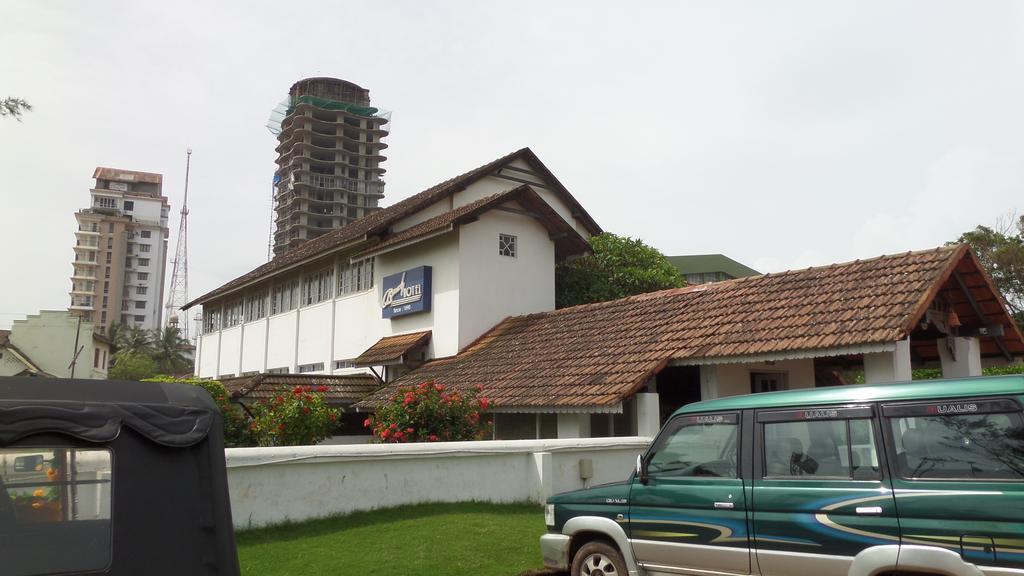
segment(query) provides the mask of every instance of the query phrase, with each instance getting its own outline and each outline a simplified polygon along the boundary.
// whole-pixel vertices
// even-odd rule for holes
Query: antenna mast
[[[167,326],[179,327],[182,338],[189,340],[189,323],[186,316],[183,321],[179,317],[182,313],[181,309],[188,301],[188,252],[187,243],[188,229],[187,218],[189,213],[187,203],[191,151],[188,147],[187,152],[184,196],[180,215],[180,219],[175,256],[172,262],[172,274],[169,294],[165,307],[165,315]]]

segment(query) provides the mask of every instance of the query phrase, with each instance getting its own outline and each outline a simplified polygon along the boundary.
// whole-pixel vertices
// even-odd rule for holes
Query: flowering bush
[[[296,386],[290,393],[279,395],[272,399],[257,403],[253,410],[254,418],[251,422],[250,427],[260,446],[280,446],[313,445],[330,436],[337,425],[340,411],[327,406],[321,394],[327,391],[327,387]]]
[[[387,443],[448,441],[453,440],[479,440],[489,437],[491,426],[483,417],[483,412],[489,408],[491,401],[479,395],[483,388],[478,385],[467,392],[447,391],[444,385],[432,382],[426,382],[414,387],[403,387],[384,404],[377,408],[376,413],[364,421],[364,426],[371,429],[376,440]]]

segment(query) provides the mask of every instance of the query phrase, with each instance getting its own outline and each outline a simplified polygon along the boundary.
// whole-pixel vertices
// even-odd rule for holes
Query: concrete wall
[[[702,366],[702,398],[707,399],[751,393],[750,375],[753,372],[771,372],[786,373],[787,389],[810,388],[815,387],[814,359],[801,359],[799,360],[780,361],[772,364],[760,363],[726,364],[706,366]],[[714,378],[717,382],[717,386],[710,385],[705,381],[708,373],[714,373]]]
[[[633,437],[608,439],[537,440],[375,445],[316,446],[273,448],[242,448],[226,450],[230,496],[235,527],[244,528],[321,517],[377,508],[427,502],[483,501],[501,503],[530,501],[541,503],[551,494],[585,487],[579,476],[580,459],[592,460],[594,476],[587,485],[626,480],[634,468],[636,455],[646,449],[650,438]]]
[[[531,217],[507,212],[490,211],[482,215],[478,221],[461,227],[459,231],[459,254],[460,268],[459,349],[466,346],[503,319],[509,316],[553,310],[555,306],[555,260],[554,245],[543,225]],[[517,257],[499,256],[499,234],[511,234],[517,237]]]
[[[74,377],[81,378],[103,379],[107,376],[105,367],[94,368],[95,351],[99,348],[101,357],[106,349],[109,361],[109,351],[107,346],[93,339],[94,323],[83,321],[79,324],[77,317],[66,311],[54,311],[50,310],[27,316],[24,320],[15,320],[12,324],[9,339],[11,344],[16,347],[42,370],[54,376],[66,378],[72,375],[69,366],[75,354],[76,330],[78,334],[77,342],[80,350],[75,366]],[[10,372],[1,375],[9,375],[20,372],[23,368],[20,362],[10,362],[11,358],[4,358],[9,361],[3,364],[3,370]]]

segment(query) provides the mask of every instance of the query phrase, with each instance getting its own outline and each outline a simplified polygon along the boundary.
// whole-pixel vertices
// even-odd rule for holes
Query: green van
[[[991,575],[1024,574],[1024,375],[850,387],[834,387],[745,395],[694,403],[679,409],[666,423],[627,481],[556,495],[546,504],[547,533],[540,538],[546,566],[585,576],[685,574],[696,575],[757,574],[766,576]]]

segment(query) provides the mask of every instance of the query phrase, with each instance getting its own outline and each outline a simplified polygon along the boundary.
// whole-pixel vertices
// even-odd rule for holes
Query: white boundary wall
[[[501,503],[529,501],[543,503],[550,494],[586,487],[580,476],[580,460],[591,460],[594,474],[585,485],[626,480],[634,468],[636,455],[645,450],[651,439],[644,437],[608,438],[357,445],[330,445],[274,448],[235,448],[226,450],[229,491],[235,527],[247,528],[393,506],[430,502],[482,501]]]

